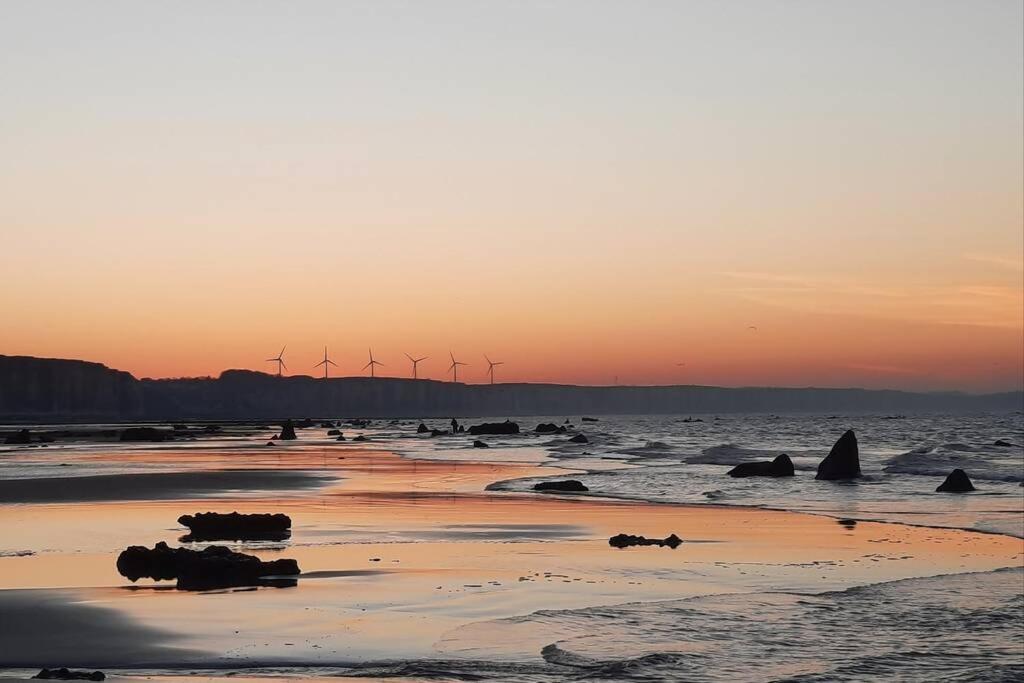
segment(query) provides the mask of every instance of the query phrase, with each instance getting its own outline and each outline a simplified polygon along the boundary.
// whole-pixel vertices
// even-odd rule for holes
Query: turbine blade
[[[368,363],[364,366],[363,366],[362,370],[364,370],[370,367],[371,367],[371,363]]]
[[[287,368],[286,364],[282,361],[280,361],[281,365],[284,369],[288,369]]]
[[[336,366],[338,365],[334,362],[330,360],[325,361],[331,365]]]

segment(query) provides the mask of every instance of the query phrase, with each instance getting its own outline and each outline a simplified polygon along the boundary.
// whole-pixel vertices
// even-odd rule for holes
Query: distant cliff
[[[699,386],[597,387],[545,384],[470,385],[436,381],[389,378],[340,378],[324,380],[306,376],[280,377],[243,370],[227,370],[218,378],[141,380],[99,364],[76,361],[0,356],[0,419],[48,421],[63,420],[268,419],[288,416],[305,417],[405,416],[410,417],[619,414],[667,413],[683,414],[753,412],[874,413],[1014,411],[1024,408],[1023,392],[980,395],[841,389],[728,388]]]

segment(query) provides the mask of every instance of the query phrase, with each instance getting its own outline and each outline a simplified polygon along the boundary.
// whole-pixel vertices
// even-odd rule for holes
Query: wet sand
[[[380,451],[309,446],[298,448],[162,452],[160,460],[194,468],[183,481],[221,482],[195,495],[170,486],[136,501],[138,475],[124,474],[117,488],[134,495],[72,503],[51,501],[0,505],[0,612],[18,615],[15,626],[0,626],[0,667],[71,666],[185,674],[198,668],[224,672],[298,666],[309,677],[320,669],[381,660],[469,657],[482,650],[497,658],[506,646],[490,621],[546,609],[561,609],[752,591],[821,592],[881,581],[1018,566],[1022,559],[1021,540],[996,535],[863,522],[849,525],[813,515],[727,507],[659,505],[566,496],[486,492],[491,481],[553,473],[533,465],[415,460]],[[295,557],[304,571],[298,586],[189,593],[151,580],[132,584],[115,572],[115,555],[128,544],[178,543],[186,531],[174,522],[180,514],[202,511],[285,512],[293,517],[293,534],[287,541],[227,544],[267,559]],[[685,540],[677,550],[653,547],[616,550],[606,540],[620,531],[660,538],[674,532]],[[88,458],[120,463],[153,458],[153,453],[120,452]],[[255,477],[256,486],[277,492],[251,495],[231,477]],[[112,645],[106,650],[80,635],[88,628],[105,635]],[[53,492],[65,484],[32,482],[27,489]],[[141,479],[149,485],[176,481],[163,474]]]

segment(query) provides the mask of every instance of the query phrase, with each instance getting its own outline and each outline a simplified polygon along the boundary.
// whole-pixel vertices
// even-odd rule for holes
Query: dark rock
[[[122,430],[119,437],[121,442],[161,442],[172,439],[173,436],[171,432],[150,427],[133,427]]]
[[[995,441],[993,445],[999,447],[1011,447],[1015,444],[1006,440],[1000,439]]]
[[[562,481],[553,481],[539,482],[532,487],[536,491],[574,492],[585,492],[590,490],[583,483],[577,480],[566,480]]]
[[[649,539],[643,536],[639,536],[621,533],[609,539],[609,545],[613,547],[622,549],[633,546],[654,546],[676,548],[683,542],[676,534],[672,534],[664,539]]]
[[[430,437],[436,437],[450,434],[448,430],[430,429]]]
[[[585,435],[581,434],[577,434],[569,439],[569,441],[574,443],[583,444],[589,443],[588,439]]]
[[[294,424],[296,428],[309,428],[314,426],[315,424],[311,418],[306,418]]]
[[[199,551],[182,548],[169,548],[165,542],[158,542],[152,550],[142,546],[130,546],[118,555],[117,566],[119,573],[134,582],[143,577],[150,577],[156,580],[177,580],[177,588],[183,590],[205,590],[237,586],[278,585],[294,585],[295,579],[288,579],[275,583],[263,579],[263,577],[278,576],[293,577],[300,573],[297,562],[292,559],[281,559],[265,562],[254,556],[235,552],[224,546],[213,545]]]
[[[459,425],[458,429],[458,433],[465,433],[466,430],[464,425]]]
[[[953,470],[947,477],[943,483],[936,488],[936,492],[957,492],[955,493],[975,491],[975,488],[965,471],[959,468]]]
[[[861,476],[861,471],[859,463],[859,452],[857,440],[853,430],[847,430],[835,443],[827,457],[819,464],[815,478],[819,480],[835,480],[856,478]]]
[[[280,540],[290,535],[291,518],[281,513],[271,514],[267,513],[245,514],[234,512],[227,514],[212,512],[194,514],[178,517],[178,523],[189,528],[192,533],[185,539],[194,541],[231,540]]]
[[[418,434],[427,433],[431,432],[431,429],[426,426],[425,424],[421,422],[418,426],[417,428],[417,432]]]
[[[364,442],[370,440],[364,435],[358,435],[352,439],[353,441],[360,442]]]
[[[489,448],[488,444],[482,441],[478,440],[474,440],[473,443],[473,448]]]
[[[100,671],[82,671],[70,670],[66,668],[59,668],[51,669],[43,668],[32,679],[71,680],[104,681],[106,677],[104,673]]]
[[[331,421],[325,421],[320,424],[321,429],[322,428],[329,429],[337,427],[337,424]]]
[[[789,477],[795,474],[793,463],[787,454],[781,454],[771,461],[765,461],[742,463],[730,470],[727,474],[735,478],[741,478],[757,476],[770,477]]]
[[[468,432],[472,435],[484,435],[486,434],[497,435],[518,434],[520,430],[517,423],[506,420],[504,423],[486,423],[470,426]]]
[[[346,437],[343,435],[339,435],[336,439],[336,441],[346,441]]]
[[[282,440],[293,440],[297,439],[294,425],[291,420],[286,420],[282,425],[281,432],[279,438]]]
[[[560,426],[553,423],[542,423],[538,424],[534,431],[541,434],[548,433],[557,433],[564,432],[565,428]]]
[[[270,446],[272,447],[277,445],[272,441],[268,441],[266,444],[266,446]]]
[[[598,418],[589,417],[583,416],[585,417],[581,417],[581,421],[586,422],[598,422]]]
[[[22,445],[31,443],[31,432],[27,429],[22,429],[19,431],[14,433],[8,434],[5,439],[4,443],[8,445]]]
[[[327,431],[327,436],[338,436],[343,435],[341,431],[337,429],[331,429]]]
[[[205,427],[204,430],[207,433],[217,433],[222,431],[222,427],[220,425],[210,424]]]

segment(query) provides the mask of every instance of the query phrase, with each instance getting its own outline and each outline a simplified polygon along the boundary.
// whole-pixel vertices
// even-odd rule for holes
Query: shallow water
[[[994,536],[852,522],[870,520],[1024,535],[1024,416],[704,416],[701,421],[669,416],[600,417],[556,436],[531,433],[537,422],[563,423],[565,416],[519,419],[524,434],[483,438],[492,448],[475,450],[468,435],[431,438],[415,434],[416,421],[387,421],[344,432],[370,438],[365,444],[337,443],[321,428],[302,429],[299,441],[267,448],[268,430],[163,444],[84,443],[0,449],[0,480],[180,472],[285,470],[319,477],[320,484],[273,492],[268,501],[297,520],[292,538],[279,545],[239,544],[237,549],[271,555],[287,551],[309,572],[294,589],[191,595],[146,586],[126,591],[110,564],[114,552],[129,542],[178,539],[174,501],[141,501],[126,495],[87,504],[0,505],[8,533],[0,545],[6,587],[81,591],[82,604],[99,605],[177,634],[199,629],[180,645],[213,649],[180,667],[119,671],[126,675],[194,678],[232,673],[286,678],[385,677],[407,680],[675,680],[828,681],[1020,680],[1024,675],[1024,552]],[[856,482],[818,482],[813,477],[816,465],[847,427],[857,430],[864,477]],[[671,506],[642,506],[641,516],[608,498],[667,503],[750,506],[817,513],[846,520],[841,523],[787,515],[742,520],[712,506],[703,517],[683,514]],[[657,534],[680,531],[686,542],[680,550],[608,551],[606,538],[617,530]],[[792,455],[798,475],[787,479],[731,479],[724,473],[739,462],[772,458],[782,451]],[[526,492],[541,478],[570,475],[592,488],[580,497],[545,496],[543,512]],[[215,501],[244,510],[266,507],[268,495],[206,482]],[[934,489],[954,466],[967,470],[979,491],[964,495],[937,494]],[[728,542],[699,543],[729,526]],[[567,442],[576,430],[589,437],[587,445]],[[399,452],[416,460],[385,457],[383,451]],[[74,556],[75,574],[62,564]]]

